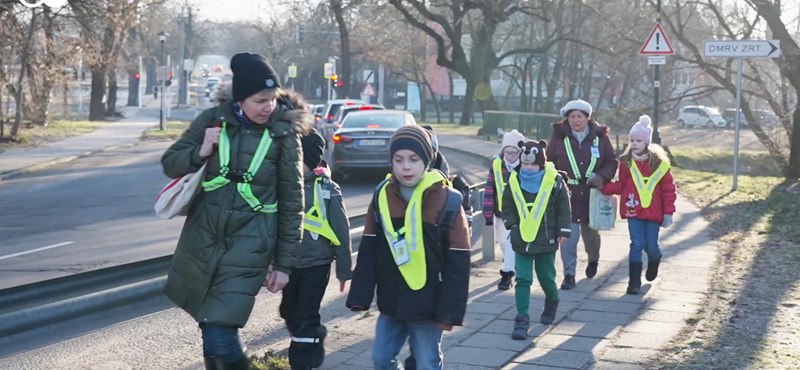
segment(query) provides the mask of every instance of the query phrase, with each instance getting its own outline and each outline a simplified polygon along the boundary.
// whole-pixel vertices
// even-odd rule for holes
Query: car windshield
[[[718,109],[714,108],[707,108],[707,111],[709,115],[714,115],[718,116],[721,115]]]
[[[348,115],[347,119],[343,122],[342,128],[379,128],[383,129],[390,128],[398,128],[403,126],[405,122],[403,115]]]

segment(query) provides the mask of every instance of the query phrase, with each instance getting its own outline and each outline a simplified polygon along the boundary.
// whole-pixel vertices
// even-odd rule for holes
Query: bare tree
[[[485,1],[457,0],[442,1],[429,5],[424,0],[388,0],[404,16],[409,23],[423,31],[435,40],[437,45],[437,63],[461,75],[466,81],[467,97],[462,111],[461,124],[469,124],[473,101],[476,96],[480,107],[483,111],[497,109],[498,105],[492,93],[490,85],[491,74],[505,58],[520,54],[541,54],[547,51],[555,42],[536,47],[520,48],[498,53],[494,49],[494,37],[499,25],[509,20],[512,15],[522,13],[532,17],[532,20],[548,21],[547,2],[539,1],[522,2],[511,0]],[[444,35],[439,34],[427,22],[437,23],[442,28]],[[469,44],[463,39],[469,33]]]
[[[786,29],[785,25],[780,19],[779,7],[770,1],[752,0],[747,1],[757,13],[748,13],[736,8],[728,9],[722,8],[720,3],[712,0],[698,1],[690,3],[674,0],[669,3],[669,15],[663,20],[680,43],[684,52],[677,57],[698,67],[731,96],[735,96],[736,87],[733,59],[705,59],[701,50],[702,40],[711,29],[718,38],[733,39],[751,39],[755,33],[764,32],[760,27],[762,20],[772,19],[766,23],[774,35],[781,40],[782,57],[776,60],[779,69],[793,87],[796,95],[800,88],[800,49]],[[748,126],[765,147],[771,156],[784,171],[785,176],[796,178],[800,172],[800,141],[800,136],[795,138],[792,132],[797,135],[800,122],[800,112],[795,109],[794,130],[789,126],[788,119],[784,120],[783,128],[792,141],[789,156],[785,153],[782,143],[769,135],[762,126],[749,102],[764,101],[774,110],[778,117],[788,116],[782,103],[787,97],[777,96],[771,92],[778,90],[779,82],[769,76],[776,74],[768,68],[768,63],[756,60],[747,60],[748,72],[743,77],[747,87],[742,89],[742,113],[748,121]]]

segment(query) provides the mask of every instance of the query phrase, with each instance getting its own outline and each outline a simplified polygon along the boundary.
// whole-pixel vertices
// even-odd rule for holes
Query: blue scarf
[[[536,171],[522,168],[519,170],[520,186],[523,190],[529,193],[534,194],[538,193],[545,171],[542,170]]]
[[[249,119],[244,113],[244,112],[238,104],[234,102],[232,102],[232,109],[235,115],[240,122],[246,126],[250,126],[257,125]]]

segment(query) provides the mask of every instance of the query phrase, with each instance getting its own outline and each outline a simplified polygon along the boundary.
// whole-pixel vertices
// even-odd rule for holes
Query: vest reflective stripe
[[[422,209],[422,195],[429,187],[437,183],[446,183],[446,179],[441,172],[434,170],[426,173],[421,180],[415,187],[407,206],[404,218],[404,226],[399,230],[395,231],[391,217],[386,191],[389,181],[385,183],[378,193],[378,202],[381,224],[390,249],[394,258],[396,259],[394,244],[404,239],[409,258],[408,262],[398,266],[400,272],[409,288],[413,290],[421,290],[426,284],[427,273],[423,232]]]
[[[528,242],[533,242],[536,238],[550,197],[554,186],[557,173],[553,163],[546,162],[544,171],[545,171],[541,185],[533,203],[527,203],[521,190],[517,172],[512,172],[508,184],[511,188],[511,190],[520,220],[519,229],[523,241]]]
[[[669,170],[670,168],[670,164],[663,160],[656,170],[648,177],[643,177],[636,163],[631,162],[631,175],[639,196],[640,202],[642,208],[648,208],[651,204],[654,191],[656,186]]]
[[[592,173],[596,164],[597,157],[591,156],[590,164],[586,171],[585,175],[581,175],[580,170],[575,158],[570,142],[569,136],[565,136],[563,141],[564,141],[565,150],[567,154],[573,174],[574,178],[568,179],[567,183],[571,185],[579,185],[582,178],[587,178],[588,180],[588,175]],[[597,136],[593,139],[592,146],[597,147],[599,152],[599,139]]]
[[[275,213],[277,210],[277,203],[265,205],[261,203],[253,193],[250,184],[254,175],[261,166],[272,143],[272,139],[269,134],[269,130],[265,128],[256,151],[247,171],[242,176],[245,182],[237,183],[236,188],[240,195],[251,208],[254,212],[269,213]],[[227,122],[223,121],[220,133],[218,152],[220,165],[220,175],[211,180],[202,183],[204,191],[208,192],[216,190],[230,183],[232,181],[226,177],[230,170],[230,140],[227,134]]]
[[[313,191],[313,205],[306,213],[304,219],[304,230],[321,235],[326,238],[336,247],[342,244],[332,229],[328,220],[328,216],[322,192],[321,183],[323,178],[319,177],[315,181]]]
[[[496,196],[498,208],[500,210],[502,210],[502,200],[505,187],[506,184],[504,180],[502,171],[503,161],[500,157],[495,157],[492,164],[494,183],[496,191]]]

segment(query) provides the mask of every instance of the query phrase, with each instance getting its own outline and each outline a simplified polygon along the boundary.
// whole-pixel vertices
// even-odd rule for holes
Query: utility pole
[[[183,106],[187,105],[188,82],[187,80],[188,74],[185,68],[185,48],[186,50],[185,41],[185,28],[186,18],[184,14],[184,8],[182,7],[180,17],[179,15],[180,35],[180,51],[179,70],[180,82],[179,87],[178,106]]]
[[[659,98],[660,82],[660,65],[656,64],[654,71],[654,100],[653,123],[653,136],[652,141],[657,144],[661,145],[661,139],[659,131],[659,123],[660,119],[659,108],[659,104],[660,96]],[[656,10],[657,14],[656,18],[656,22],[659,26],[661,23],[661,0],[656,0]]]

